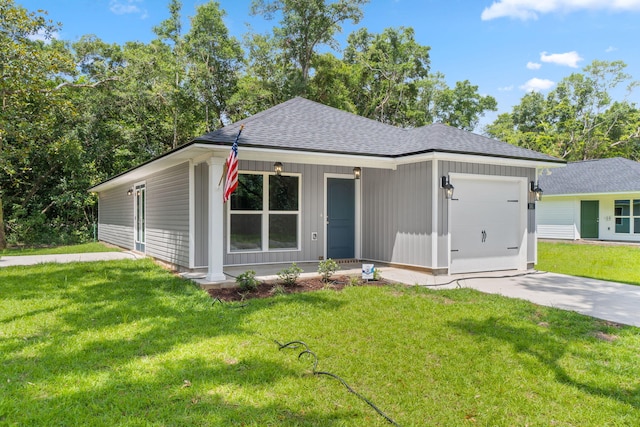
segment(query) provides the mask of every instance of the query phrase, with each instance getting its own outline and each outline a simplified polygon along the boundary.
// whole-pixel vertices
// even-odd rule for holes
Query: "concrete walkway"
[[[145,257],[142,255],[126,251],[128,252],[104,252],[73,254],[47,255],[4,256],[0,256],[0,267],[21,266],[33,265],[47,263],[59,263],[82,262],[103,261],[127,259],[139,259]]]

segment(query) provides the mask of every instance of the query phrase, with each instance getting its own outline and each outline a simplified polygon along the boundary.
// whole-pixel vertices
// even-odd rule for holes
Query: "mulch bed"
[[[320,277],[304,278],[299,278],[294,286],[284,286],[281,282],[275,281],[263,282],[259,284],[255,290],[241,292],[238,287],[216,288],[206,290],[213,299],[218,299],[225,302],[238,301],[242,301],[255,298],[268,298],[275,295],[274,288],[280,284],[282,293],[292,293],[311,292],[327,288],[338,291],[349,285],[350,277],[343,274],[343,276],[333,276],[331,281],[327,285]],[[360,286],[382,286],[390,283],[382,279],[374,281],[364,281],[360,280]]]

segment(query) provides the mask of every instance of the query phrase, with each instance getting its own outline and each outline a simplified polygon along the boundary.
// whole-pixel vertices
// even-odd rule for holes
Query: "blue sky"
[[[626,70],[636,81],[640,79],[640,0],[372,0],[364,8],[364,19],[357,25],[345,25],[340,40],[344,43],[347,35],[355,29],[365,27],[375,34],[388,27],[414,27],[418,43],[431,47],[431,70],[443,72],[450,87],[460,80],[468,80],[479,87],[480,94],[494,96],[498,102],[498,113],[489,115],[481,122],[490,123],[499,112],[509,112],[529,89],[547,93],[564,77],[580,70],[594,60],[623,60],[628,66]],[[122,44],[131,40],[147,42],[154,38],[152,28],[168,17],[168,0],[14,0],[29,10],[43,9],[49,11],[49,18],[63,25],[58,38],[73,41],[85,34],[94,34],[106,42]],[[267,32],[278,21],[267,21],[249,14],[250,0],[218,0],[227,14],[225,21],[231,33],[240,39],[248,30],[247,23],[257,32]],[[182,0],[182,14],[188,27],[188,17],[194,15],[196,6],[206,0]],[[640,105],[640,87],[628,99]],[[621,91],[613,95],[622,100]]]

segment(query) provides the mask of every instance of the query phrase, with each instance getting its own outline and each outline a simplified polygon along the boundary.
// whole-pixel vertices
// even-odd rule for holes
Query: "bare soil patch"
[[[246,291],[242,291],[237,287],[217,288],[206,290],[213,299],[218,299],[225,302],[240,301],[257,298],[268,298],[278,294],[287,294],[305,292],[312,292],[328,288],[336,291],[340,291],[345,287],[351,285],[353,280],[349,276],[344,275],[340,276],[333,276],[331,281],[324,283],[321,277],[299,278],[293,286],[285,286],[279,281],[275,281],[261,282],[254,290]],[[358,280],[358,286],[383,286],[390,283],[382,279],[367,281]]]

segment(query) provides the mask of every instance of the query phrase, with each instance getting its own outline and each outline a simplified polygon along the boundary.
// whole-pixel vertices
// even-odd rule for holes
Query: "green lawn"
[[[0,251],[0,255],[12,256],[29,255],[41,255],[64,254],[86,253],[101,252],[116,252],[121,250],[98,242],[89,243],[65,246],[60,246],[48,248],[13,248]]]
[[[640,285],[640,246],[604,245],[564,243],[538,242],[538,263],[535,267],[539,270],[599,279],[631,284]]]
[[[383,426],[390,425],[371,408],[329,376],[313,376],[310,355],[297,356],[301,350],[279,349],[274,341],[304,340],[319,358],[318,369],[339,375],[401,426],[633,426],[640,417],[640,329],[620,327],[572,313],[466,289],[441,291],[400,287],[350,287],[341,292],[329,290],[250,301],[247,306],[213,304],[206,293],[143,259],[95,263],[53,264],[0,269],[0,425],[269,426]]]

